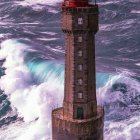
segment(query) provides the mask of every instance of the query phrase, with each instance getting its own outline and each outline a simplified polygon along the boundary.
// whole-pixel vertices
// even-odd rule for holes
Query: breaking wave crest
[[[19,117],[23,117],[24,121],[27,123],[34,121],[35,121],[35,123],[31,125],[25,133],[18,138],[20,140],[28,139],[29,140],[46,140],[50,139],[51,135],[51,114],[52,108],[53,108],[59,105],[60,106],[62,102],[63,96],[63,85],[59,80],[58,81],[56,76],[55,80],[53,75],[51,79],[51,72],[52,70],[48,68],[48,74],[44,81],[44,82],[37,84],[34,80],[32,76],[32,72],[34,72],[29,68],[29,70],[24,60],[25,49],[27,50],[32,46],[26,46],[28,45],[24,44],[17,40],[7,40],[1,44],[1,49],[0,53],[1,59],[5,59],[4,65],[2,66],[6,68],[5,73],[5,74],[0,80],[0,84],[1,88],[9,97],[9,99],[13,107],[17,109],[18,115]],[[45,74],[47,69],[45,70],[44,68]],[[37,66],[38,68],[38,64],[36,64]],[[40,63],[39,66],[41,66]],[[37,76],[37,74],[34,75]]]

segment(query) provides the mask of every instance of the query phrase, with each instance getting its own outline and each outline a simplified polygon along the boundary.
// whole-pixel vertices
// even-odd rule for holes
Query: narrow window
[[[83,84],[83,80],[81,79],[82,78],[78,79],[78,85],[82,85]]]
[[[81,99],[83,98],[83,93],[81,92],[78,93],[78,98]]]
[[[82,57],[83,54],[81,50],[78,51],[78,56],[81,57]]]
[[[83,18],[78,18],[78,24],[81,25],[83,24]]]
[[[77,119],[83,119],[84,117],[84,111],[82,107],[78,107],[77,110]]]
[[[78,65],[78,71],[82,71],[83,69],[83,65],[79,64],[81,65]]]
[[[82,42],[82,37],[80,35],[78,38],[78,42]]]

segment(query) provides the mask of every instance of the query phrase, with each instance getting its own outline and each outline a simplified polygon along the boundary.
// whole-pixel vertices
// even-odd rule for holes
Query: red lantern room
[[[64,6],[71,7],[88,7],[89,5],[89,0],[64,0]],[[95,0],[95,4],[96,4],[96,0]]]

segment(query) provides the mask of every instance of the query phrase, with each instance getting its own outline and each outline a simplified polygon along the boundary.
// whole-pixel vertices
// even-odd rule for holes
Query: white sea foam
[[[132,118],[120,121],[121,122],[108,122],[106,123],[108,131],[105,132],[105,136],[104,139],[107,140],[139,140],[140,136],[140,120],[139,122],[140,117],[138,116],[133,116]]]
[[[63,85],[60,85],[59,80],[54,77],[53,75],[49,78],[47,82],[42,83],[39,85],[34,85],[32,81],[32,77],[24,62],[24,52],[26,48],[26,52],[30,47],[21,43],[16,40],[7,40],[1,44],[1,48],[0,53],[1,59],[6,59],[4,66],[6,69],[6,75],[3,76],[0,80],[0,87],[4,90],[6,94],[8,94],[13,107],[17,109],[19,116],[23,117],[25,122],[31,122],[35,120],[38,120],[31,124],[31,125],[22,135],[17,138],[19,140],[49,140],[51,136],[51,114],[52,108],[58,104],[62,104],[63,94]]]
[[[136,63],[135,65],[140,66],[140,63]]]
[[[47,41],[54,41],[60,39],[58,38],[38,38],[38,40]]]
[[[110,103],[111,106],[111,103],[115,102],[118,103],[115,101],[124,102],[128,107],[126,108],[130,108],[134,102],[131,100],[140,95],[139,90],[140,92],[140,83],[136,80],[129,77],[127,77],[122,74],[119,75],[113,76],[112,75],[104,87],[102,87],[99,89],[98,90],[100,96],[98,96],[99,100],[101,98],[103,103]],[[119,121],[112,120],[105,121],[105,125],[104,138],[106,140],[139,140],[140,136],[140,115],[139,111],[134,113],[130,112],[130,110],[125,108],[126,109],[122,111],[121,114],[124,114],[124,119],[119,120]],[[120,89],[119,91],[118,89],[113,91],[112,89],[112,85],[116,84],[114,83],[124,83],[126,86],[127,87],[125,95]],[[114,108],[110,113],[110,115],[113,115],[117,120],[117,116],[120,112]],[[128,114],[132,114],[134,115],[130,115],[128,119],[127,116]],[[113,114],[114,112],[114,116]],[[108,115],[107,113],[106,115]]]
[[[52,32],[41,32],[41,34],[44,34],[53,36],[57,34],[58,33]]]
[[[99,2],[99,5],[103,6],[106,5],[118,3],[121,1],[119,0],[120,1],[115,0],[117,1],[107,1]]]
[[[140,10],[136,11],[138,10],[132,10],[131,13],[138,14],[140,14]]]
[[[59,11],[51,8],[50,9],[49,7],[48,12],[56,14],[60,12]]]
[[[26,0],[19,2],[20,1],[16,2],[17,3],[24,6],[28,5],[32,5],[43,4],[50,5],[54,5],[58,3],[62,2],[62,0]]]

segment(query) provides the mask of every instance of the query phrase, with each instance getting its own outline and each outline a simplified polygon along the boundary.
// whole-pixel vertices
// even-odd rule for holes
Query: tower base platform
[[[63,108],[59,108],[52,111],[52,140],[103,140],[103,135],[104,117],[104,112],[102,107],[98,107],[97,110],[97,116],[89,119],[78,120],[76,119],[64,118],[63,113]]]

